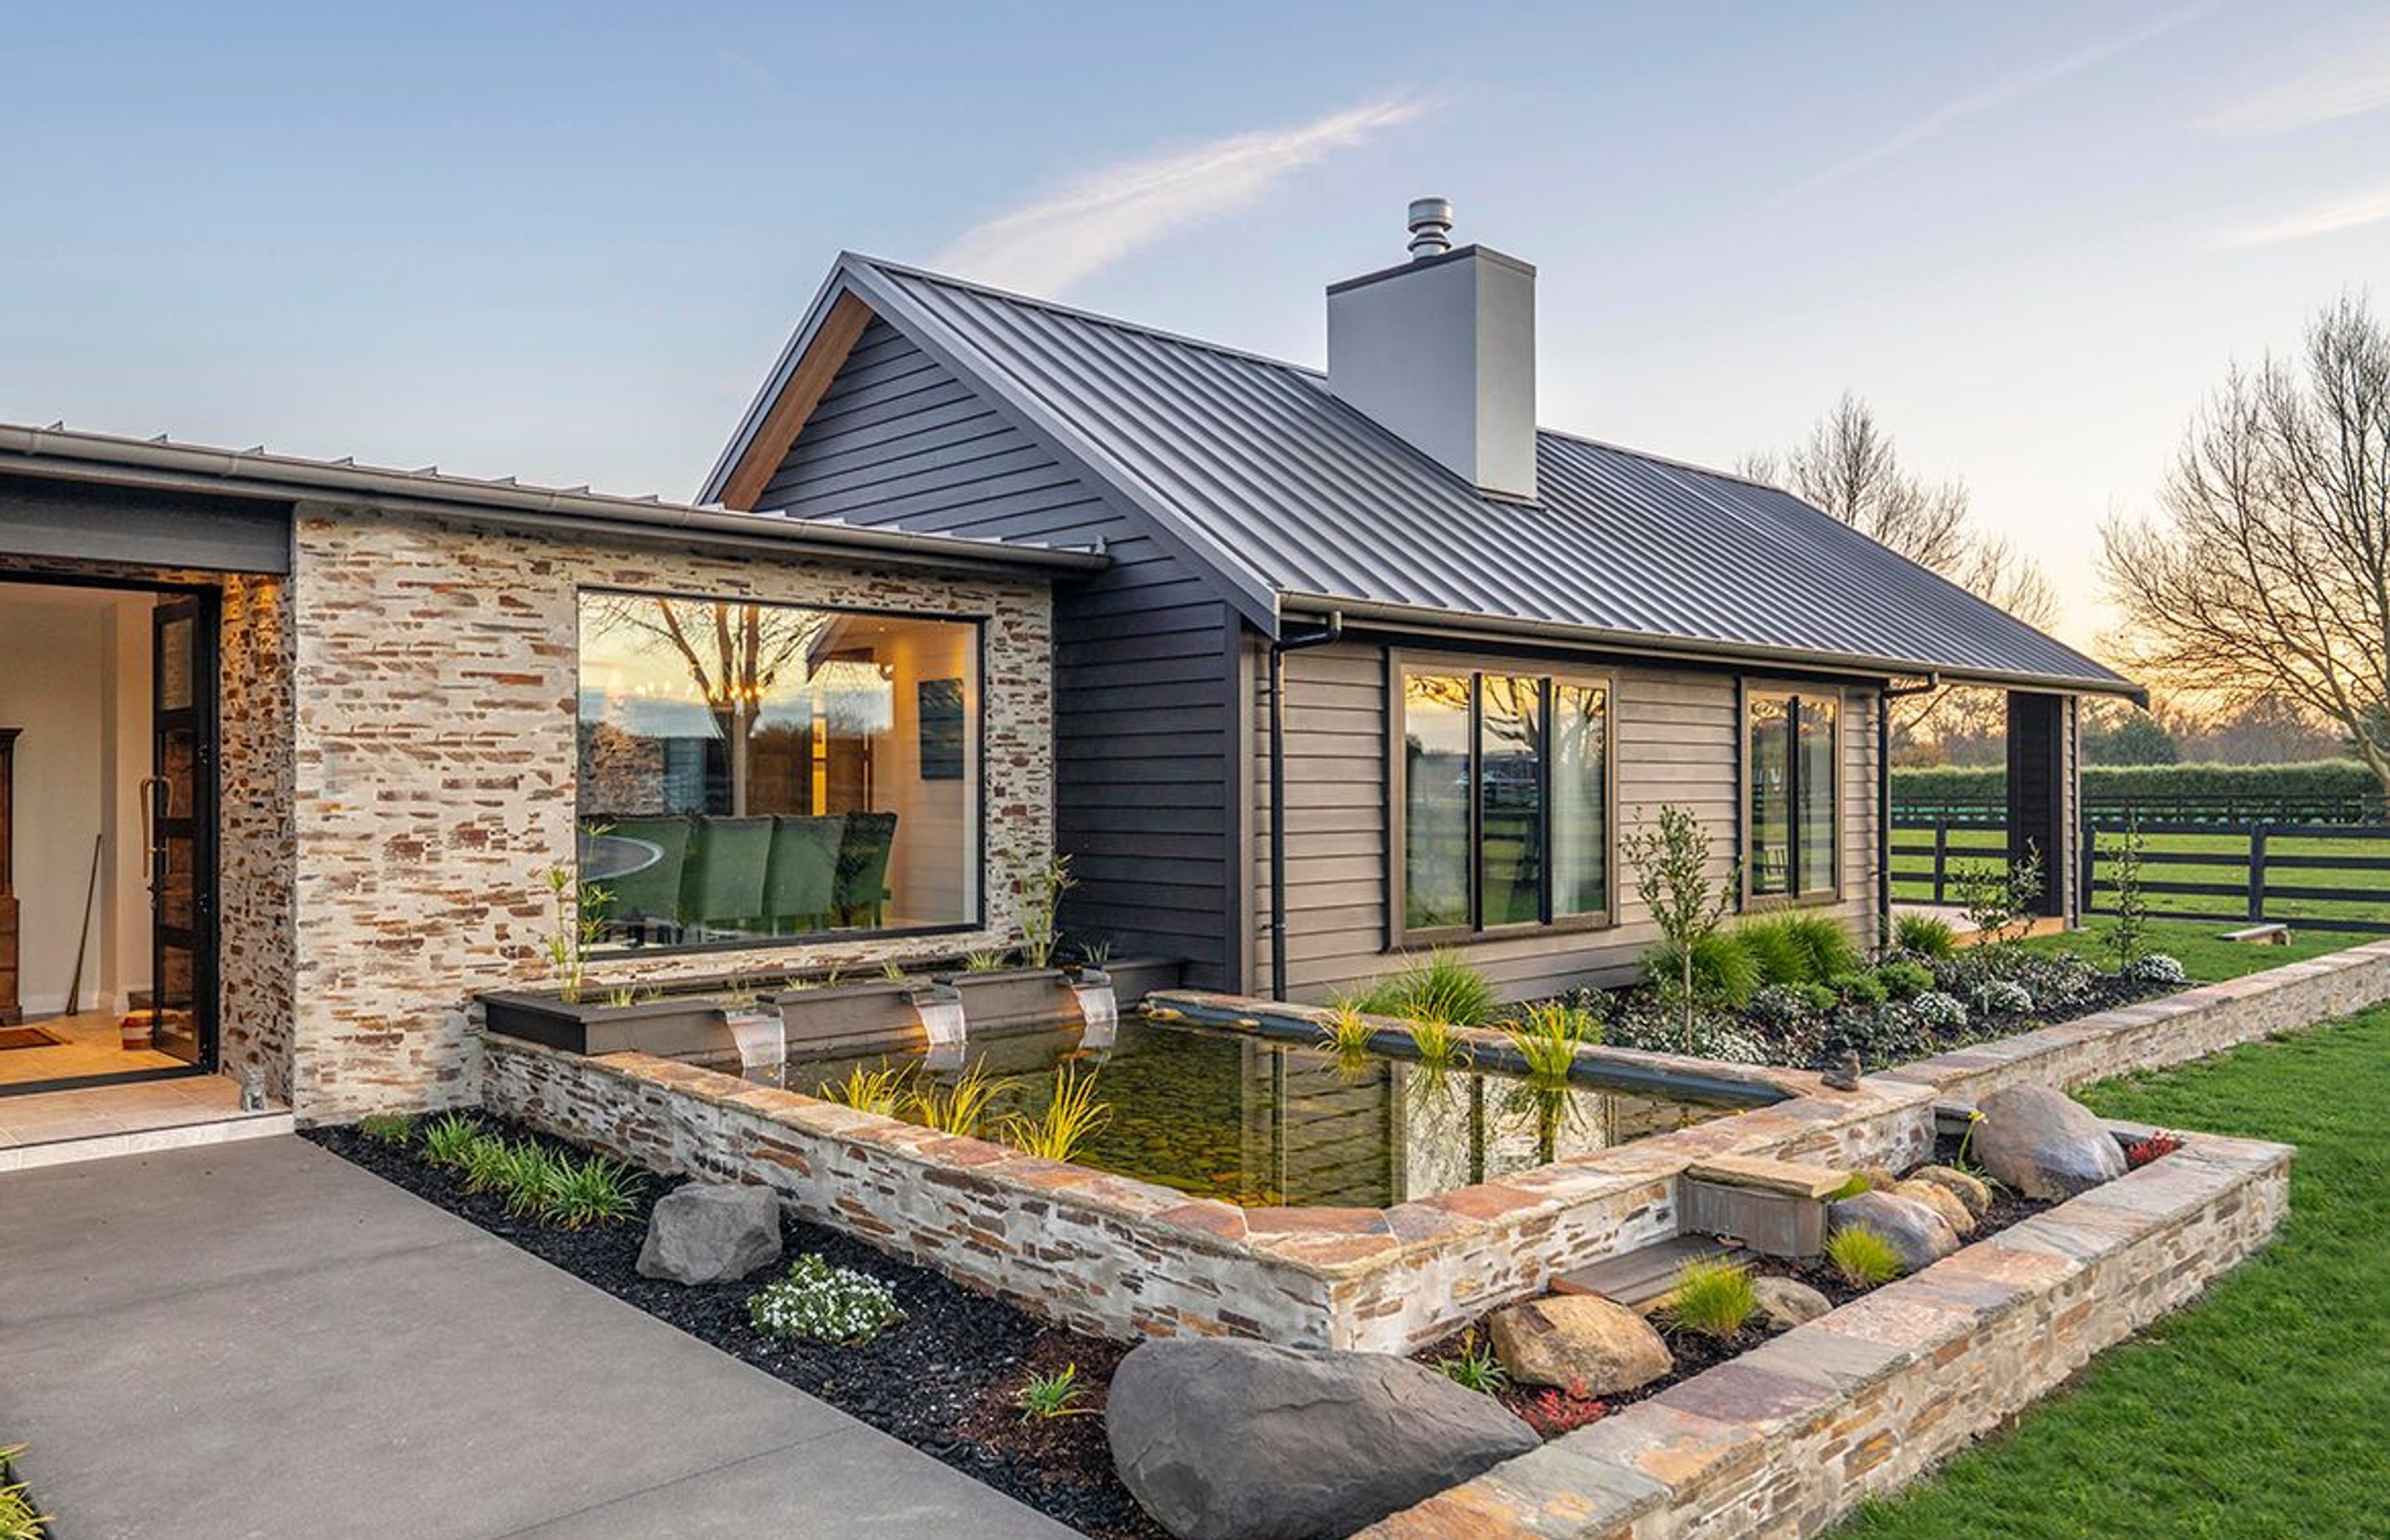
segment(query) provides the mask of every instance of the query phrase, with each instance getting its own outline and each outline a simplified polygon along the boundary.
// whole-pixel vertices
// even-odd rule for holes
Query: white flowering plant
[[[1994,980],[1981,984],[1974,993],[1973,1001],[1976,1011],[1990,1015],[2027,1013],[2035,1007],[2035,998],[2025,987],[2009,981]]]
[[[1920,1024],[1935,1031],[1956,1030],[1967,1024],[1968,1013],[1964,1003],[1952,995],[1938,990],[1922,992],[1909,1003],[1909,1008]]]
[[[784,1277],[764,1287],[747,1300],[750,1326],[764,1335],[855,1345],[868,1341],[905,1318],[889,1286],[863,1273],[831,1264],[817,1253],[799,1257]]]
[[[2132,959],[2121,969],[2121,976],[2133,982],[2158,984],[2180,984],[2188,982],[2185,968],[2177,958],[2163,953],[2147,953]]]

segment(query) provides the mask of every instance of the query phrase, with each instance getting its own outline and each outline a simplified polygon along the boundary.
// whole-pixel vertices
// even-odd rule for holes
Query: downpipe
[[[1284,1003],[1288,995],[1286,904],[1286,741],[1287,725],[1285,655],[1290,652],[1331,644],[1341,639],[1344,630],[1343,612],[1331,611],[1317,628],[1273,639],[1269,651],[1270,739],[1269,743],[1270,884],[1271,999]]]

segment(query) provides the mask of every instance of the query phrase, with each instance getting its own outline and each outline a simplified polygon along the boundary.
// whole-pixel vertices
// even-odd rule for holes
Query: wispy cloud
[[[1024,207],[983,223],[963,233],[934,259],[936,266],[1003,287],[1052,295],[1147,245],[1254,203],[1288,177],[1335,152],[1351,148],[1421,115],[1425,102],[1391,98],[1347,109],[1303,124],[1230,135],[1187,149],[1124,161],[1075,178]]]
[[[2216,237],[2216,244],[2229,248],[2259,247],[2286,243],[2390,220],[2390,186],[2374,191],[2346,196],[2319,203],[2288,218],[2225,232]]]
[[[2390,108],[2390,25],[2377,21],[2357,37],[2335,39],[2331,57],[2281,83],[2245,98],[2204,121],[2203,126],[2225,135],[2254,135],[2288,132]]]
[[[2203,0],[2135,30],[2106,38],[2004,77],[1947,102],[1910,122],[1873,147],[1831,167],[1779,195],[1776,202],[1797,198],[1837,184],[1911,149],[1967,120],[2024,98],[2152,40],[2212,8],[2217,0]]]

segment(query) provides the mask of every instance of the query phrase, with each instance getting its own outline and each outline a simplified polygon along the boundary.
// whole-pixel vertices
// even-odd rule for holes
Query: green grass
[[[2290,944],[2281,946],[2220,940],[2223,925],[2195,920],[2155,920],[2149,922],[2146,950],[2174,956],[2194,981],[2216,982],[2362,944],[2373,938],[2365,935],[2300,930],[2294,922]],[[2113,969],[2114,960],[2102,943],[2114,921],[2108,917],[2091,916],[2082,930],[2065,934],[2034,937],[2016,943],[2037,953],[2077,952],[2101,969]]]
[[[2323,900],[2268,896],[2267,918],[2294,923],[2300,918],[2365,918],[2390,904],[2390,841],[2377,839],[2273,837],[2268,843],[2268,886],[2333,889],[2348,896]],[[2222,829],[2213,834],[2144,834],[2147,854],[2213,855],[2214,863],[2145,863],[2142,882],[2213,883],[2232,886],[2234,894],[2147,893],[2151,907],[2215,916],[2219,921],[2246,923],[2247,834]],[[1998,861],[2005,856],[2006,831],[1997,826],[1968,826],[1949,830],[1952,866]],[[1924,852],[1895,853],[1894,866],[1902,872],[1931,872],[1932,830],[1902,828],[1895,831],[1895,844]],[[2319,869],[2282,865],[2284,859],[2302,857],[2361,858],[2370,864],[2363,869]],[[1932,901],[1931,882],[1911,878],[1895,881],[1894,897],[1904,904]],[[2114,852],[2122,837],[2114,831],[2101,830],[2098,837],[2102,852]],[[2104,878],[2112,868],[2103,863],[2100,904],[2107,904]]]
[[[1971,1452],[1904,1497],[1870,1506],[1835,1533],[1844,1540],[2070,1540],[2079,1536],[2225,1540],[2390,1535],[2382,1441],[2390,1415],[2390,1007],[2344,1023],[2244,1048],[2205,1064],[2092,1086],[2083,1097],[2103,1114],[2169,1126],[2294,1142],[2293,1210],[2276,1244],[2219,1282],[2201,1303],[2100,1358],[2077,1382],[2029,1413],[2014,1431]]]

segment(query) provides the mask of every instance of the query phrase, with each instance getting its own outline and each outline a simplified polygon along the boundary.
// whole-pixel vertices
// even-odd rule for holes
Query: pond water
[[[1723,1115],[1737,1107],[1577,1082],[1560,1088],[1468,1069],[1438,1070],[1375,1053],[1354,1056],[1251,1033],[1127,1018],[1108,1050],[1083,1050],[1079,1026],[969,1042],[959,1049],[796,1060],[754,1074],[812,1096],[859,1070],[903,1069],[908,1088],[945,1084],[974,1070],[1000,1086],[994,1114],[1036,1117],[1052,1097],[1057,1065],[1071,1059],[1094,1076],[1097,1098],[1111,1108],[1111,1118],[1080,1148],[1075,1162],[1241,1205],[1385,1206],[1453,1189]]]

